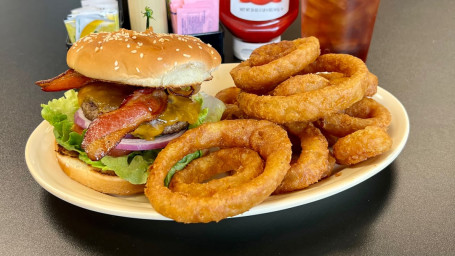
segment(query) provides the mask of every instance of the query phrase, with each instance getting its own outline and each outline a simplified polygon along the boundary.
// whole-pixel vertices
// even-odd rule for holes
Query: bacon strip
[[[141,89],[133,92],[122,104],[119,109],[107,113],[100,116],[91,123],[86,133],[82,143],[82,147],[85,151],[90,159],[95,160],[99,160],[115,147],[125,135],[138,127],[141,123],[153,120],[166,109],[167,101],[167,96],[165,92],[161,90],[151,89]]]
[[[72,89],[79,88],[91,82],[95,81],[95,79],[89,78],[77,72],[72,69],[68,69],[68,70],[61,74],[53,78],[45,80],[41,80],[34,83],[39,86],[40,86],[43,91],[50,92],[67,90]]]

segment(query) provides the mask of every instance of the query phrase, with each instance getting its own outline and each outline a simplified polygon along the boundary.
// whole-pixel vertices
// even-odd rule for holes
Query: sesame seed
[[[98,52],[99,51],[99,47],[96,47],[95,50],[95,52]]]
[[[199,49],[203,49],[200,45],[199,48]]]
[[[142,46],[144,44],[141,42],[136,43],[139,45],[137,46]]]
[[[138,67],[136,67],[136,70],[139,74],[140,71]]]
[[[114,64],[116,66],[118,66],[118,61],[116,60]]]
[[[101,51],[103,48],[103,46],[101,46],[100,49]]]
[[[191,55],[185,54],[183,54],[184,57],[189,58],[191,57]]]
[[[187,46],[191,49],[192,49],[192,46],[190,45]]]
[[[113,68],[115,69],[113,70],[118,70],[120,68],[117,66]]]
[[[157,60],[160,61],[164,58],[161,57],[158,57]]]
[[[176,51],[178,52],[180,49],[177,48]]]
[[[136,39],[137,37],[136,36],[132,36],[132,39]]]
[[[137,50],[132,50],[131,53],[137,53]]]
[[[127,44],[127,48],[130,48],[130,44]]]
[[[143,58],[144,54],[142,53],[140,53],[140,58]]]
[[[211,54],[214,54],[214,52],[215,51],[211,50]]]

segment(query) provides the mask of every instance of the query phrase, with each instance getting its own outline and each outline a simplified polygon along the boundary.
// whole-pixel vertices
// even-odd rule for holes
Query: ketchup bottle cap
[[[241,60],[245,60],[248,59],[253,50],[257,48],[266,44],[278,42],[281,40],[281,36],[279,36],[275,38],[268,42],[260,43],[251,43],[243,41],[237,37],[233,37],[233,50],[235,57]]]

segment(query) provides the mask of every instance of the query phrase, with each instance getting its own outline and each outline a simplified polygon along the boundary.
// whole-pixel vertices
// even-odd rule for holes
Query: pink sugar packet
[[[195,34],[219,31],[219,0],[170,0],[169,4],[171,15],[171,20],[174,34]]]

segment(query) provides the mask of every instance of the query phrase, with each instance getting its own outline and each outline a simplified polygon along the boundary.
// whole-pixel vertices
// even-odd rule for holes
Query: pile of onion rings
[[[335,164],[348,165],[355,164],[381,154],[390,149],[392,141],[386,131],[391,121],[391,114],[386,108],[371,98],[377,91],[378,78],[370,72],[364,62],[353,56],[342,54],[328,54],[320,56],[318,49],[304,59],[301,55],[303,65],[286,70],[287,80],[274,72],[283,67],[296,55],[289,53],[295,51],[297,44],[306,40],[307,45],[315,39],[311,37],[304,40],[299,39],[292,42],[281,42],[256,49],[249,59],[237,66],[230,72],[236,87],[220,91],[216,96],[229,106],[223,119],[237,119],[242,118],[265,119],[281,125],[286,128],[290,137],[298,138],[292,140],[295,150],[291,167],[282,183],[274,193],[278,194],[302,189],[330,175]],[[259,79],[268,79],[268,83],[261,81],[261,87],[255,81]],[[318,55],[314,61],[308,62],[308,60],[314,58],[314,54]],[[282,54],[277,53],[277,49],[282,49]],[[260,70],[264,75],[259,75],[256,70]],[[308,51],[313,46],[306,46]]]
[[[241,63],[230,72],[236,86],[219,91],[216,96],[227,105],[221,122],[208,123],[187,131],[180,137],[172,141],[161,151],[150,169],[145,194],[156,211],[165,216],[184,223],[220,221],[225,218],[243,213],[273,194],[282,194],[304,189],[333,174],[336,165],[353,165],[382,154],[391,148],[392,140],[386,131],[391,121],[390,112],[382,105],[370,98],[377,92],[378,78],[370,72],[364,62],[354,56],[343,54],[331,54],[321,55],[317,38],[311,37],[265,45],[253,51],[249,59]],[[205,149],[211,152],[195,160],[174,175],[168,187],[163,181],[174,164],[188,154]]]

